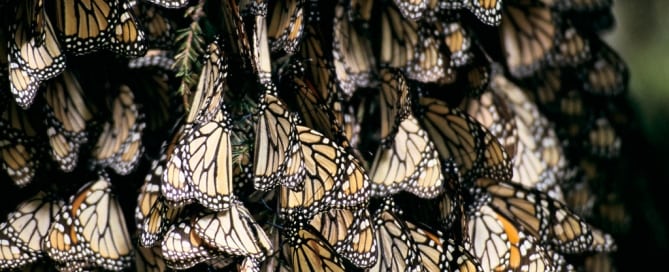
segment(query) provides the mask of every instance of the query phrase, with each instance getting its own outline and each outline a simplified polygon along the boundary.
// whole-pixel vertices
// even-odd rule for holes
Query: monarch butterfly
[[[181,205],[189,203],[194,200],[194,190],[185,178],[189,173],[185,173],[186,155],[183,145],[186,138],[185,134],[186,130],[191,131],[194,122],[201,124],[209,122],[220,110],[223,97],[223,87],[227,74],[227,61],[222,53],[217,41],[209,43],[204,59],[204,63],[197,87],[193,96],[189,111],[182,124],[176,126],[173,130],[172,140],[166,147],[165,153],[167,156],[166,170],[162,177],[162,182],[161,191],[167,200],[174,204]],[[219,134],[224,137],[227,134]]]
[[[77,165],[80,146],[88,141],[87,125],[93,118],[93,113],[95,110],[86,99],[77,79],[70,71],[65,71],[60,76],[49,83],[46,88],[44,96],[46,102],[45,106],[47,131],[51,148],[51,155],[63,171],[68,172],[72,171]]]
[[[173,67],[175,62],[173,58],[167,50],[155,49],[147,50],[146,54],[140,57],[134,58],[128,60],[128,68],[133,69],[150,69],[157,68],[161,71],[170,73],[173,72]],[[159,75],[162,73],[154,73]]]
[[[138,229],[140,234],[139,242],[141,247],[154,247],[161,241],[168,227],[176,221],[184,208],[183,206],[175,207],[171,207],[162,196],[158,196],[144,216]]]
[[[398,131],[393,138],[387,139],[390,143],[382,143],[377,152],[370,171],[372,183],[371,187],[373,195],[384,195],[393,194],[403,189],[423,198],[433,198],[443,191],[442,184],[444,180],[438,153],[432,142],[429,138],[426,131],[421,128],[416,118],[411,115],[400,123]]]
[[[463,86],[469,96],[473,96],[475,97],[479,95],[487,89],[490,83],[493,72],[493,65],[488,57],[486,52],[480,47],[475,47],[471,49],[472,53],[472,57],[470,63],[460,68],[455,72],[459,74],[456,79],[456,86]]]
[[[380,139],[384,139],[388,137],[397,130],[398,121],[406,119],[411,112],[410,90],[403,75],[399,70],[387,69],[381,69],[380,73],[379,111],[381,118]]]
[[[77,55],[87,54],[102,48],[107,48],[118,54],[129,56],[139,56],[144,54],[147,48],[145,35],[131,11],[129,5],[118,0],[107,1],[103,0],[97,0],[87,3],[80,1],[70,1],[58,0],[51,9],[47,6],[51,18],[55,18],[55,27],[66,50]]]
[[[215,213],[210,213],[193,218],[193,226],[195,233],[206,243],[214,248],[227,254],[241,256],[248,256],[256,258],[264,259],[264,256],[273,250],[272,242],[264,231],[253,218],[247,208],[241,202],[237,202],[231,205],[229,209]]]
[[[205,63],[193,99],[192,105],[185,120],[185,124],[175,132],[172,143],[168,147],[168,155],[167,170],[163,176],[163,191],[169,201],[179,204],[184,204],[195,199],[201,204],[210,209],[219,211],[227,208],[234,197],[232,190],[232,161],[230,137],[231,123],[222,101],[224,81],[227,74],[227,65],[224,60],[216,41],[209,44],[205,58]]]
[[[500,217],[488,205],[484,205],[470,215],[468,215],[466,220],[467,224],[465,227],[467,231],[466,235],[471,242],[472,250],[475,256],[479,259],[484,271],[490,271],[498,267],[509,266],[511,251],[511,243],[507,234],[506,234],[504,222],[510,225],[506,225],[512,227],[508,221],[500,221],[505,219]],[[514,237],[516,237],[518,233],[512,233]]]
[[[255,258],[261,261],[260,266],[260,271],[276,270],[285,271],[279,268],[286,265],[285,260],[282,260],[281,254],[283,243],[281,234],[285,227],[277,227],[279,220],[278,213],[271,209],[260,209],[251,209],[255,221],[259,223],[262,229],[267,235],[272,246],[272,250],[266,253],[262,259]],[[243,201],[250,206],[259,203],[263,201],[266,203],[275,203],[275,198],[277,190],[274,190],[269,192],[257,191],[253,196],[249,196],[249,201]],[[267,198],[261,200],[257,198],[260,195]]]
[[[301,187],[305,173],[303,155],[300,149],[296,130],[297,116],[289,112],[284,103],[273,94],[267,93],[262,96],[260,101],[257,115],[258,119],[256,126],[254,150],[254,187],[259,190],[268,190],[279,183],[292,189],[297,189]]]
[[[282,271],[280,272],[292,271],[287,267],[286,260],[284,260],[282,255],[283,247],[280,240],[280,230],[269,228],[264,229],[270,236],[273,245],[276,245],[274,251],[267,255],[267,259],[261,263],[260,271]]]
[[[189,219],[172,225],[167,231],[161,244],[161,248],[167,266],[173,269],[181,270],[190,268],[205,261],[215,259],[229,259],[229,256],[222,252],[214,249],[209,246],[196,234],[194,229],[190,224]]]
[[[267,35],[272,51],[277,52],[283,49],[286,53],[291,54],[295,52],[301,40],[304,27],[303,0],[287,0],[285,1],[269,1],[268,11],[269,11],[267,26]]]
[[[344,133],[344,141],[342,142],[342,146],[346,147],[349,152],[354,154],[357,158],[361,157],[357,148],[355,148],[359,145],[360,139],[360,135],[361,125],[360,120],[356,113],[354,106],[349,102],[340,100],[336,102],[333,107],[334,111],[337,115],[335,115],[336,120],[341,123],[343,128],[341,129]],[[353,148],[348,148],[349,146]]]
[[[203,123],[212,119],[220,109],[223,97],[223,87],[226,81],[227,73],[227,59],[219,44],[219,39],[209,44],[204,59],[204,63],[192,101],[187,115],[185,120],[186,124],[191,124],[195,122]]]
[[[426,198],[434,197],[440,193],[443,180],[443,176],[441,172],[441,164],[433,144],[410,111],[409,89],[401,72],[384,69],[380,72],[382,79],[379,100],[381,120],[381,127],[380,134],[382,142],[376,152],[370,171],[370,176],[372,180],[372,194],[382,196],[396,193],[401,190],[405,190]]]
[[[489,25],[494,26],[499,25],[501,21],[503,21],[501,12],[502,8],[502,0],[494,0],[490,1],[484,0],[464,0],[465,3],[463,5],[469,10],[482,22]]]
[[[511,221],[496,212],[489,205],[484,205],[467,216],[467,232],[468,237],[471,241],[472,251],[481,262],[484,271],[501,270],[505,270],[516,271],[522,268],[532,271],[556,271],[553,257],[543,245],[539,244],[535,237],[524,232],[522,228],[517,226]]]
[[[463,179],[467,181],[478,176],[489,176],[504,179],[511,179],[512,171],[507,153],[499,142],[491,135],[489,131],[471,117],[457,109],[448,107],[444,102],[433,98],[422,97],[418,100],[420,105],[417,115],[423,126],[434,143],[443,161],[453,160],[456,164]]]
[[[237,267],[238,271],[243,272],[260,272],[260,262],[257,258],[247,257],[243,259],[241,263],[237,265]]]
[[[445,53],[445,46],[442,39],[436,34],[434,28],[430,26],[423,26],[418,32],[418,37],[421,42],[415,46],[414,58],[408,62],[406,68],[404,69],[408,78],[424,83],[442,81],[452,72],[449,68],[450,61]]]
[[[92,151],[92,155],[94,159],[94,164],[104,167],[110,167],[117,173],[121,175],[126,175],[133,171],[137,165],[140,157],[144,150],[142,143],[142,133],[145,127],[144,119],[144,115],[138,111],[138,106],[134,101],[134,95],[131,89],[126,85],[122,85],[118,87],[118,95],[113,99],[111,107],[111,120],[104,123],[101,133]]]
[[[145,0],[148,2],[167,8],[177,9],[178,8],[182,8],[188,5],[189,0]]]
[[[11,90],[14,95],[19,106],[25,109],[32,104],[41,82],[55,77],[65,70],[65,58],[50,21],[44,13],[43,0],[23,1],[17,5],[15,21],[11,24],[9,42],[9,77]]]
[[[535,0],[528,0],[524,1],[516,2],[511,1],[504,5],[500,27],[500,35],[503,51],[506,56],[506,64],[509,71],[514,77],[519,78],[527,77],[533,74],[547,63],[549,55],[558,42],[560,32],[557,26],[557,22],[558,17],[549,7],[542,3]]]
[[[327,98],[322,95],[329,95],[329,91],[324,93],[318,89],[316,83],[309,79],[305,71],[305,66],[300,60],[291,60],[290,68],[289,66],[285,76],[281,79],[282,95],[287,98],[288,105],[296,109],[304,125],[320,132],[328,138],[345,147],[350,146],[348,134],[353,131],[346,131],[343,122],[343,113],[341,108],[335,108],[335,106],[342,106],[342,103],[328,103]],[[316,67],[315,68],[311,65],[314,70],[327,70]]]
[[[358,224],[354,223],[353,229],[357,231],[353,233],[350,244],[345,247],[344,250],[343,256],[359,267],[369,267],[378,261],[376,257],[378,249],[378,245],[374,231],[373,221],[371,221],[371,217],[368,211],[364,210],[364,216],[358,217],[360,221]]]
[[[0,154],[2,157],[0,164],[17,186],[22,187],[30,183],[33,179],[40,164],[36,144],[36,140],[37,133],[30,117],[29,112],[23,111],[15,102],[3,99],[8,102],[0,112]]]
[[[554,48],[552,56],[554,65],[559,66],[563,66],[576,67],[591,58],[590,43],[588,39],[582,35],[576,27],[568,20],[559,30],[563,33],[559,35],[560,39]]]
[[[415,242],[421,261],[421,265],[425,271],[444,271],[448,267],[447,258],[443,249],[446,247],[446,242],[441,233],[434,233],[429,230],[420,227],[408,221],[404,221],[411,238]]]
[[[47,235],[47,231],[53,218],[60,209],[64,205],[64,201],[49,193],[41,191],[33,196],[17,205],[16,209],[7,215],[7,221],[0,224],[0,269],[15,269],[34,262],[39,258],[43,257],[42,241]]]
[[[123,4],[123,9],[120,15],[119,20],[115,26],[114,25],[113,34],[109,38],[109,47],[115,53],[127,56],[140,56],[146,53],[148,47],[146,35],[130,8]]]
[[[624,60],[612,49],[602,41],[596,39],[592,39],[593,43],[593,56],[589,62],[579,68],[578,73],[578,77],[582,83],[582,87],[585,91],[596,95],[611,96],[619,95],[625,92],[628,88],[629,72]]]
[[[404,17],[410,20],[417,20],[423,17],[423,12],[427,7],[427,0],[394,0],[395,5],[396,5],[403,16]]]
[[[543,113],[544,111],[549,119],[557,121],[559,126],[567,127],[566,132],[571,136],[575,136],[581,132],[583,127],[588,119],[586,116],[588,113],[587,101],[581,88],[572,83],[577,80],[574,73],[553,68],[547,68],[538,73],[536,79],[530,80],[527,83],[534,91],[535,98]]]
[[[336,81],[336,75],[334,71],[332,49],[325,36],[320,30],[320,19],[318,13],[317,12],[309,17],[309,23],[305,27],[303,40],[300,45],[299,52],[293,59],[292,63],[301,62],[303,66],[301,73],[305,81],[309,81],[313,86],[313,88],[325,102],[327,106],[331,106],[338,97],[339,93],[338,86],[339,82]]]
[[[148,172],[144,178],[144,182],[140,188],[137,197],[137,206],[135,206],[135,221],[138,230],[142,227],[142,223],[149,213],[153,205],[160,196],[160,180],[165,170],[165,155],[159,159],[152,160],[149,172]]]
[[[447,47],[450,53],[449,59],[450,61],[449,65],[452,67],[461,67],[471,62],[472,54],[470,50],[472,42],[471,35],[462,25],[459,21],[452,22],[436,23],[435,25],[436,29],[443,37],[444,43]]]
[[[340,86],[343,92],[350,97],[358,87],[370,85],[370,78],[375,66],[375,61],[370,41],[369,39],[365,38],[365,30],[360,25],[348,20],[345,7],[342,3],[338,3],[335,7],[335,15],[333,25],[333,60],[334,70]]]
[[[404,221],[398,217],[400,211],[396,209],[393,201],[389,198],[385,198],[381,208],[377,210],[374,216],[374,225],[378,247],[377,262],[370,269],[370,271],[416,271],[420,270],[420,257],[417,246],[413,240]]]
[[[430,0],[426,0],[425,7],[422,11],[422,15],[419,19],[425,22],[430,23],[440,20],[441,16],[444,14],[447,9],[452,9],[461,8],[460,1],[446,1]],[[371,3],[375,1],[361,1],[366,4],[369,3],[369,4],[366,10],[367,13],[371,12]],[[351,5],[353,9],[355,7],[360,10],[362,7],[356,7],[359,6],[363,6],[360,4],[355,5],[357,6]],[[357,16],[360,12],[358,10]],[[454,15],[453,13],[449,15]]]
[[[294,227],[287,230],[284,235],[287,239],[282,251],[285,258],[288,262],[293,271],[299,272],[306,271],[330,271],[334,272],[341,271],[346,271],[343,262],[334,249],[316,229],[309,225],[306,225],[299,229]]]
[[[611,158],[619,156],[622,142],[621,136],[612,125],[608,118],[605,116],[600,116],[589,122],[588,126],[586,127],[587,135],[584,145],[593,155],[605,158]]]
[[[11,237],[4,233],[4,229],[7,227],[2,224],[0,231],[0,242],[2,243],[0,246],[0,268],[6,270],[15,269],[19,267],[23,267],[29,265],[37,260],[38,252],[33,252],[26,250],[22,249],[19,245],[12,242]]]
[[[149,48],[170,49],[173,45],[175,30],[175,23],[167,17],[165,13],[160,9],[157,6],[143,3],[140,3],[133,7],[133,14],[139,19],[141,24],[145,27],[147,43]]]
[[[160,192],[160,182],[165,168],[165,157],[152,161],[150,171],[146,176],[143,184],[140,188],[137,204],[135,211],[135,218],[140,235],[139,244],[144,247],[155,246],[160,240],[167,229],[177,218],[183,209],[183,206],[170,207]]]
[[[547,128],[542,140],[538,142],[538,157],[547,165],[542,175],[546,180],[542,182],[529,182],[535,184],[536,188],[547,193],[553,197],[561,201],[564,201],[564,195],[560,186],[559,185],[569,180],[572,174],[567,165],[564,152],[557,137],[552,129]],[[529,142],[529,135],[524,134],[520,136],[526,141]],[[551,185],[550,179],[554,179],[556,182]],[[527,169],[528,170],[527,174],[531,174],[531,170]],[[522,172],[522,168],[518,170]],[[524,151],[529,152],[530,150]],[[536,173],[541,173],[540,171]]]
[[[338,137],[332,138],[345,147],[351,146],[355,141],[354,136],[355,125],[347,122],[352,116],[346,116],[349,108],[345,101],[349,99],[352,93],[347,93],[348,90],[340,88],[341,83],[337,77],[333,60],[333,48],[329,46],[330,42],[327,35],[323,35],[321,28],[320,15],[316,6],[312,6],[313,11],[308,18],[310,23],[305,26],[304,40],[301,44],[299,54],[291,59],[292,64],[302,62],[302,69],[293,68],[293,76],[298,77],[310,87],[312,91],[316,92],[323,102],[326,111],[330,111],[336,122],[332,121],[329,126],[328,123],[321,123],[322,127],[311,127],[324,132],[329,138],[328,131],[332,131]]]
[[[327,242],[332,245],[336,252],[349,261],[358,268],[365,268],[374,264],[377,260],[377,244],[374,234],[374,230],[370,215],[367,209],[363,208],[359,209],[333,209],[316,214],[308,223],[321,233]]]
[[[424,271],[484,271],[478,261],[464,246],[456,244],[456,240],[449,238],[445,238],[443,234],[439,231],[435,231],[426,226],[420,226],[408,221],[404,221],[411,238],[416,245]]]
[[[182,206],[190,203],[194,201],[193,190],[186,180],[186,173],[184,172],[185,156],[182,149],[178,145],[183,139],[186,125],[180,120],[173,129],[170,141],[163,144],[162,150],[166,157],[166,162],[165,169],[161,177],[161,185],[160,187],[161,193],[170,204],[177,206]]]
[[[482,178],[475,181],[475,185],[481,188],[491,196],[490,204],[495,211],[521,226],[529,233],[541,241],[549,243],[559,252],[569,254],[587,252],[608,252],[616,248],[613,238],[590,225],[560,202],[542,192],[527,189],[516,184]]]
[[[590,113],[587,107],[587,102],[582,92],[576,89],[569,89],[564,95],[559,102],[559,106],[560,114],[563,118],[567,119],[569,123],[573,124],[573,128],[571,126],[567,132],[572,136],[574,136],[580,133],[580,128],[582,128],[587,120],[586,116]]]
[[[252,62],[251,63],[253,71],[258,77],[259,82],[264,85],[267,86],[272,84],[272,69],[269,44],[268,40],[266,18],[265,16],[256,15],[254,18],[253,27],[250,39],[251,53]]]
[[[559,200],[563,199],[562,192],[559,186],[567,171],[567,162],[556,134],[549,122],[541,113],[536,105],[531,102],[523,90],[509,81],[501,75],[495,75],[491,83],[491,89],[500,96],[508,104],[514,115],[514,120],[516,124],[518,139],[516,146],[516,155],[512,159],[514,167],[514,176],[512,180],[530,188],[535,188],[541,191],[549,192]]]
[[[480,271],[484,271],[480,263],[472,253],[470,249],[462,245],[458,245],[455,240],[451,239],[447,240],[446,250],[445,254],[448,261],[448,267],[457,271],[469,272]]]
[[[374,46],[378,63],[382,67],[386,66],[396,68],[403,68],[413,61],[417,54],[416,49],[420,41],[417,22],[404,18],[395,5],[385,5],[381,8],[378,5],[384,1],[377,1],[377,10],[380,9],[371,20],[376,28],[370,30],[373,33],[380,33],[380,37],[373,40],[378,41]]]
[[[231,56],[242,56],[241,60],[243,67],[249,69],[254,68],[252,63],[248,63],[249,57],[254,57],[252,50],[249,37],[242,17],[241,16],[240,8],[236,1],[224,1],[220,3],[212,6],[212,8],[217,8],[219,13],[218,14],[224,15],[211,17],[213,24],[218,27],[222,33],[226,33],[228,36],[218,36],[219,45],[226,44],[226,51],[231,52]]]
[[[518,136],[518,129],[516,123],[515,116],[507,104],[500,95],[489,90],[476,97],[472,97],[465,99],[460,107],[484,126],[491,134],[495,136],[504,147],[508,155],[513,159],[516,155]]]
[[[187,183],[192,189],[193,197],[201,204],[207,208],[216,211],[227,209],[235,198],[233,191],[233,185],[232,148],[230,140],[230,133],[231,123],[225,108],[222,103],[212,120],[194,126],[185,130],[184,135],[177,147],[181,149],[182,158],[181,165]]]
[[[415,86],[422,95],[441,99],[453,105],[458,105],[465,96],[477,97],[486,90],[489,84],[492,72],[492,63],[490,58],[481,46],[473,46],[467,50],[470,52],[467,63],[460,66],[447,69],[443,76],[432,84],[415,84]],[[448,41],[447,35],[444,39],[444,43],[448,43],[453,41]]]
[[[102,173],[98,179],[87,183],[75,194],[71,196],[68,203],[58,213],[48,229],[47,236],[43,243],[50,258],[60,265],[77,268],[99,267],[109,270],[119,271],[131,267],[133,250],[122,209],[112,189],[110,180]]]
[[[576,271],[576,270],[572,264],[568,263],[564,255],[558,253],[551,249],[546,249],[546,251],[551,257],[552,262],[554,267],[559,271]]]
[[[300,191],[296,191],[283,187],[280,190],[279,200],[280,216],[284,218],[289,217],[301,217],[305,219],[309,219],[319,212],[325,210],[329,207],[334,208],[353,207],[361,205],[367,201],[369,192],[369,178],[357,159],[319,132],[303,126],[298,125],[297,130],[305,165],[306,175],[304,182],[304,188]]]

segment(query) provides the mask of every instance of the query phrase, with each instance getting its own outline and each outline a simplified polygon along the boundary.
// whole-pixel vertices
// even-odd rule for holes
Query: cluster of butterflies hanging
[[[610,254],[617,249],[613,236],[587,222],[594,212],[622,225],[627,218],[615,192],[603,182],[601,172],[619,157],[623,128],[629,121],[623,107],[629,72],[622,59],[598,36],[613,25],[610,0],[274,0],[230,0],[208,1],[168,0],[31,0],[0,2],[0,159],[3,194],[20,199],[3,210],[0,227],[0,269],[83,271],[94,270],[139,271],[189,270],[258,271],[602,271],[613,268]]]

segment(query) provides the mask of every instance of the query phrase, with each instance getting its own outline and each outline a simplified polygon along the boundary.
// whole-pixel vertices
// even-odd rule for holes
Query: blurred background
[[[631,221],[628,229],[623,237],[618,238],[619,252],[614,256],[619,266],[618,271],[638,271],[642,268],[665,267],[665,262],[669,252],[668,233],[669,206],[667,202],[669,196],[665,187],[669,177],[669,101],[669,15],[669,1],[651,0],[614,1],[615,28],[604,36],[611,46],[626,60],[631,74],[629,94],[638,125],[632,126],[640,128],[636,137],[624,143],[628,151],[622,159],[632,170],[628,181],[623,183],[623,196]],[[636,253],[642,253],[643,259],[638,259]]]

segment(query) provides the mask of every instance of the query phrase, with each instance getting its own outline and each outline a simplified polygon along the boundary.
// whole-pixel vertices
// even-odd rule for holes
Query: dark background
[[[619,266],[618,271],[639,271],[639,269],[657,267],[666,269],[666,262],[669,257],[668,227],[669,210],[666,203],[669,196],[665,188],[669,179],[669,96],[669,19],[669,1],[655,0],[642,0],[638,1],[614,1],[616,24],[614,29],[604,35],[609,44],[626,60],[631,73],[629,97],[636,115],[637,127],[642,129],[636,134],[642,137],[633,137],[623,144],[627,150],[622,160],[633,171],[624,185],[622,194],[631,220],[629,228],[618,240],[619,250],[614,257]]]

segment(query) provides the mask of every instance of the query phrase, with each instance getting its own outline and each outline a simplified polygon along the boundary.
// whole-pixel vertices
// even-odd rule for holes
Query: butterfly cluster
[[[611,1],[547,0],[275,0],[230,0],[208,1],[168,0],[29,0],[18,3],[0,2],[4,28],[0,30],[0,86],[0,138],[0,178],[9,195],[22,196],[0,216],[0,269],[79,271],[98,270],[131,271],[201,270],[243,271],[607,271],[618,246],[609,230],[625,229],[626,216],[616,191],[605,185],[602,170],[619,160],[624,126],[630,121],[624,104],[629,72],[623,60],[599,36],[612,27]]]

